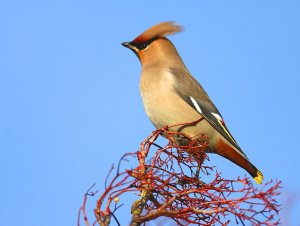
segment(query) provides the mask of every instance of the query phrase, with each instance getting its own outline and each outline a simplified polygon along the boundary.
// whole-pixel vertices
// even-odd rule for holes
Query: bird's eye
[[[135,45],[139,50],[141,50],[145,49],[148,45],[148,43],[146,42],[142,43],[139,43]]]
[[[142,43],[142,46],[141,44],[142,49],[144,49],[149,45],[146,43]]]
[[[134,41],[129,44],[131,45],[138,49],[139,50],[143,50],[147,48],[153,41],[157,39],[157,37],[155,37],[147,41],[141,42],[134,42]]]

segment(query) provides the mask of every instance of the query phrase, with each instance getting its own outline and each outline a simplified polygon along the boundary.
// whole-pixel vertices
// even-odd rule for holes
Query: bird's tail
[[[264,178],[262,173],[248,160],[246,156],[243,155],[237,150],[230,145],[220,140],[217,145],[216,152],[218,154],[229,160],[244,169],[252,176],[256,183],[261,184]]]

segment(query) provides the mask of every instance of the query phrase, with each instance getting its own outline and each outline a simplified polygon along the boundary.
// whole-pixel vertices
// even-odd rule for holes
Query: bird
[[[169,129],[177,132],[179,131],[192,137],[205,133],[209,139],[209,143],[207,152],[215,153],[229,160],[247,171],[253,178],[256,183],[262,184],[263,178],[263,174],[253,165],[237,143],[229,131],[219,111],[199,82],[192,76],[172,42],[166,36],[183,31],[183,27],[172,21],[167,21],[156,24],[143,32],[132,41],[128,42],[123,42],[122,45],[133,51],[140,61],[142,68],[140,79],[140,91],[145,111],[153,125],[157,128],[162,128],[169,125],[175,125],[184,122],[197,122],[191,125],[172,127]]]

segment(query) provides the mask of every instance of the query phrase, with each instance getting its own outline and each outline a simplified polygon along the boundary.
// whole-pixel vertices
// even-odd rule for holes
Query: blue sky
[[[284,197],[300,193],[299,167],[300,163],[299,137],[300,119],[300,78],[300,43],[300,1],[211,1],[175,2],[159,1],[145,2],[137,1],[65,0],[30,0],[24,1],[0,0],[0,137],[1,213],[1,225],[44,225],[76,225],[77,211],[82,202],[83,194],[90,185],[97,181],[99,190],[112,163],[116,163],[123,153],[136,151],[140,143],[154,128],[144,113],[139,91],[140,63],[134,54],[119,44],[124,41],[130,41],[150,26],[162,21],[175,21],[186,27],[184,32],[170,37],[193,75],[201,82],[219,109],[232,133],[249,158],[265,175],[265,182],[275,177],[283,181]],[[243,170],[218,156],[212,156],[212,163],[222,170],[224,176],[231,178],[246,174]],[[294,225],[300,222],[296,215],[300,210],[299,200],[291,214],[291,221]],[[125,226],[128,221],[128,214],[120,217]],[[95,199],[90,199],[90,217]]]

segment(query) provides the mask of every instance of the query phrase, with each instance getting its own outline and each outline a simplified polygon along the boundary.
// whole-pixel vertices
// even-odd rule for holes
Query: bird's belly
[[[213,142],[215,140],[214,137],[220,135],[207,120],[200,114],[187,104],[181,98],[176,95],[169,95],[165,97],[161,94],[157,99],[153,93],[150,97],[144,96],[142,94],[144,105],[145,110],[149,118],[156,128],[162,128],[168,126],[171,131],[181,132],[186,134],[192,137],[197,137],[202,134],[206,134],[208,138],[209,145],[213,150],[215,145]],[[149,100],[152,104],[148,104]],[[151,98],[156,98],[155,101]]]

